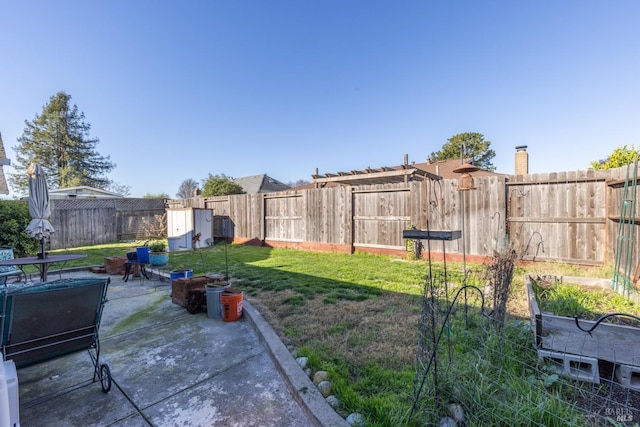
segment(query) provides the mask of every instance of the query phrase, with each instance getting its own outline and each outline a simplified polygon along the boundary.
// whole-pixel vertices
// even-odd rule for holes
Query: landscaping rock
[[[357,413],[353,413],[348,416],[347,415],[346,422],[351,426],[356,426],[356,427],[365,425],[364,424],[364,418],[361,414]]]
[[[326,398],[327,403],[335,410],[337,410],[340,404],[340,402],[339,400],[336,396],[332,395],[331,395]]]
[[[462,424],[464,421],[464,411],[461,405],[460,405],[456,403],[452,403],[447,406],[447,411],[448,409],[449,415],[457,422],[455,423]]]
[[[457,427],[458,425],[454,419],[450,417],[444,417],[440,419],[439,418],[437,425],[439,427]]]
[[[296,360],[299,365],[303,370],[307,367],[308,359],[307,357],[298,357]]]
[[[314,374],[313,378],[313,382],[316,386],[323,381],[329,380],[328,379],[328,372],[324,371],[318,371]]]
[[[325,398],[329,396],[331,393],[331,384],[330,382],[325,380],[325,381],[320,382],[317,386],[317,387],[320,392]]]

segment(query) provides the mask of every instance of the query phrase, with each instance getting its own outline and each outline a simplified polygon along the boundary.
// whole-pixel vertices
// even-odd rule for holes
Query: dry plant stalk
[[[503,251],[495,251],[491,262],[486,269],[486,278],[493,293],[493,317],[499,329],[502,329],[506,315],[507,310],[506,308],[511,289],[512,280],[516,261],[519,257],[517,251],[509,244]]]
[[[154,215],[153,221],[145,217],[142,217],[142,227],[145,237],[151,239],[155,238],[158,239],[167,237],[167,217],[166,212],[162,215],[158,214]]]

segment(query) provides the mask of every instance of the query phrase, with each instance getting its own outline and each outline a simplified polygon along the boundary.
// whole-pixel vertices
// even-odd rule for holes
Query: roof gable
[[[247,194],[266,193],[271,192],[282,191],[290,189],[290,186],[283,183],[270,177],[266,174],[262,174],[258,175],[239,178],[233,180],[236,184],[240,185]]]

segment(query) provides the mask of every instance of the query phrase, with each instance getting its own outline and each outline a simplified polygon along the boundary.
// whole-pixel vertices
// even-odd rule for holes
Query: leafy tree
[[[166,193],[160,193],[154,194],[150,193],[146,193],[143,197],[143,198],[148,199],[170,199],[169,195]]]
[[[245,193],[242,186],[234,182],[232,178],[223,174],[215,175],[209,174],[208,178],[205,181],[204,179],[201,196],[206,197],[221,196],[235,194],[243,194]]]
[[[78,111],[78,106],[70,106],[71,96],[62,91],[54,95],[44,107],[41,115],[37,114],[32,122],[24,120],[26,126],[21,137],[18,138],[19,145],[13,147],[16,153],[16,169],[22,171],[11,175],[9,179],[12,186],[17,192],[26,194],[28,190],[27,167],[33,162],[39,163],[45,171],[49,188],[61,188],[84,185],[104,189],[111,183],[106,176],[116,165],[110,161],[110,156],[104,157],[95,150],[99,140],[89,136],[90,126],[85,120],[84,113]]]
[[[484,139],[484,137],[481,133],[471,132],[466,132],[455,135],[448,139],[447,143],[443,145],[440,151],[432,152],[430,156],[430,161],[436,161],[456,159],[460,159],[462,154],[464,159],[473,159],[474,165],[481,169],[492,172],[495,171],[495,166],[491,163],[496,154],[495,151],[489,148],[491,143],[490,141]],[[464,152],[461,154],[462,148],[464,145]]]
[[[187,198],[194,197],[194,194],[198,188],[198,183],[194,179],[188,178],[181,183],[177,193],[175,197],[182,199]]]
[[[605,169],[610,169],[625,166],[635,161],[640,155],[640,151],[634,149],[633,144],[630,149],[625,145],[617,148],[604,160],[596,161],[591,162],[591,168],[598,170]]]
[[[14,249],[14,255],[17,257],[27,256],[36,252],[39,247],[39,241],[27,234],[25,230],[31,220],[27,202],[16,200],[4,200],[0,202],[0,246],[5,247],[10,247]]]

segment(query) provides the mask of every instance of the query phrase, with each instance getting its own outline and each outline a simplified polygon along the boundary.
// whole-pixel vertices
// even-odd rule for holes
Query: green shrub
[[[37,252],[39,244],[37,240],[27,234],[25,230],[31,220],[27,203],[23,201],[13,200],[0,200],[0,246],[14,248],[14,257],[19,257],[33,255]]]
[[[166,244],[164,240],[158,240],[151,242],[149,245],[149,250],[152,252],[161,252],[165,251],[166,247]]]

